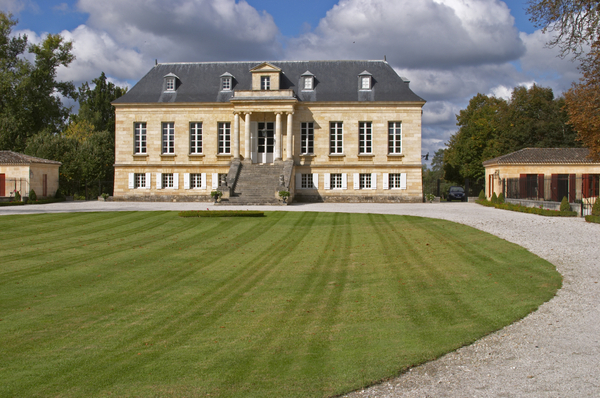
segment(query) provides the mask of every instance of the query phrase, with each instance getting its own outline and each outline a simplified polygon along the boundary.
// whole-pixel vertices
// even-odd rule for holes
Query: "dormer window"
[[[314,88],[314,76],[310,71],[306,71],[305,73],[301,75],[302,80],[301,84],[302,90],[307,91],[313,90]]]
[[[261,90],[270,90],[270,76],[261,76]]]
[[[234,76],[227,72],[225,74],[221,75],[221,91],[231,91],[232,89],[233,84],[232,83],[233,77]]]
[[[164,90],[166,91],[170,91],[171,92],[176,90],[178,77],[172,73],[170,73],[164,76],[165,82]]]
[[[372,88],[372,76],[369,72],[365,71],[359,75],[359,89],[362,90],[371,90]]]

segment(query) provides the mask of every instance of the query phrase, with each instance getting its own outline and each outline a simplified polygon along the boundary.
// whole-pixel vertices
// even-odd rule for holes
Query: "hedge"
[[[477,200],[477,203],[484,206],[507,210],[527,213],[541,215],[545,216],[566,217],[575,217],[579,214],[574,211],[562,211],[543,209],[532,207],[528,207],[517,204],[507,203],[498,203],[494,204],[489,201],[485,200]]]
[[[587,222],[596,223],[600,224],[600,216],[588,215],[584,217]]]
[[[183,211],[179,212],[179,217],[264,217],[264,212],[260,211],[247,211],[233,210],[229,211],[225,210],[210,211],[206,211]]]

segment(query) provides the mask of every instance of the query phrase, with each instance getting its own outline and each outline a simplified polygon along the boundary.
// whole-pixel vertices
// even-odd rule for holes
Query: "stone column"
[[[274,156],[274,160],[281,160],[282,158],[281,154],[282,148],[282,144],[281,140],[282,134],[281,135],[282,125],[282,120],[281,116],[282,112],[275,112],[276,117],[275,130],[275,141]]]
[[[251,156],[251,149],[250,130],[251,116],[251,112],[247,112],[245,115],[245,144],[244,159],[249,161]]]
[[[233,151],[233,155],[234,159],[239,159],[240,157],[240,125],[239,114],[238,112],[234,112],[234,132]]]
[[[286,134],[287,132],[286,153],[286,160],[290,160],[293,159],[293,136],[292,132],[293,122],[293,112],[289,112],[287,115],[287,129]]]

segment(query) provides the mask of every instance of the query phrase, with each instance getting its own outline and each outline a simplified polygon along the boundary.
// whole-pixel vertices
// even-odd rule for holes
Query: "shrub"
[[[592,215],[595,216],[600,216],[600,197],[598,197],[595,202],[592,208]]]
[[[590,215],[584,217],[587,222],[596,223],[600,224],[600,216]]]
[[[571,209],[568,199],[565,197],[563,197],[563,198],[560,205],[560,211],[570,211]]]
[[[32,188],[29,192],[29,201],[35,201],[37,200],[37,196],[34,190]]]
[[[497,203],[501,204],[505,203],[505,196],[503,192],[498,196],[498,201]]]
[[[21,196],[19,191],[15,191],[14,201],[19,202],[21,202]]]
[[[479,194],[479,200],[486,200],[486,198],[484,190],[482,189]]]
[[[498,198],[495,192],[494,192],[491,199],[491,203],[496,204],[498,203]]]

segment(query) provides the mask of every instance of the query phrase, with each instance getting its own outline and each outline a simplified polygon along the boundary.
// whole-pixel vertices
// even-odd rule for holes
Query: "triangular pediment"
[[[253,73],[256,72],[264,73],[267,72],[281,72],[281,69],[273,65],[268,62],[264,62],[254,67],[249,71]]]

